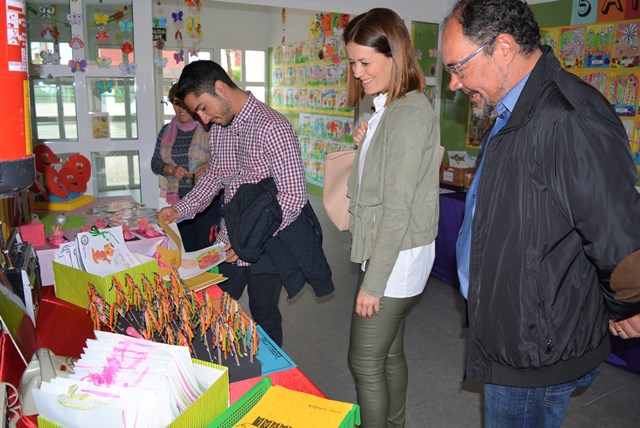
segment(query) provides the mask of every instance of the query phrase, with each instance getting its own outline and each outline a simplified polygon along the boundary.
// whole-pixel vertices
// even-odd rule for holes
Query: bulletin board
[[[285,115],[297,128],[300,140],[303,162],[308,183],[322,188],[324,181],[324,156],[330,152],[353,148],[353,134],[355,119],[355,110],[347,105],[347,90],[346,81],[348,61],[341,35],[332,35],[306,41],[282,45],[271,50],[271,82],[270,105]]]
[[[626,20],[559,27],[541,28],[542,43],[552,47],[563,68],[575,74],[599,90],[613,106],[621,120],[627,132],[630,146],[636,166],[640,172],[640,117],[638,113],[640,66],[640,20]]]

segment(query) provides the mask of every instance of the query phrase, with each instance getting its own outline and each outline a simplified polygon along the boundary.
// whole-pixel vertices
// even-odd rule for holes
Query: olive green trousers
[[[420,296],[406,298],[398,298],[382,297],[380,305],[380,311],[371,318],[362,318],[353,311],[352,315],[348,361],[356,384],[358,404],[361,410],[362,428],[404,427],[405,419],[405,408],[408,374],[407,364],[404,352],[404,333],[406,317]],[[358,292],[363,276],[361,272],[358,288]]]

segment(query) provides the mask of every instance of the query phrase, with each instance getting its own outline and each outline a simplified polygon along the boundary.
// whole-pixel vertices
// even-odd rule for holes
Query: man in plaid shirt
[[[209,206],[215,196],[224,189],[225,204],[232,199],[240,185],[246,183],[257,183],[268,177],[273,177],[278,189],[277,199],[282,211],[282,222],[276,234],[294,221],[299,215],[307,200],[305,177],[297,135],[285,117],[258,100],[250,93],[238,88],[221,66],[212,61],[195,61],[184,68],[178,83],[177,96],[206,124],[211,124],[209,144],[211,156],[207,169],[189,193],[174,206],[164,208],[158,213],[168,224],[182,218],[191,218]],[[227,230],[223,219],[216,243],[225,243],[226,263],[220,264],[220,273],[230,279],[220,284],[220,288],[236,299],[240,298],[247,285],[248,289],[250,311],[254,319],[278,345],[282,344],[282,320],[278,305],[282,283],[269,257],[263,254],[256,263],[251,264],[238,258],[229,240]]]

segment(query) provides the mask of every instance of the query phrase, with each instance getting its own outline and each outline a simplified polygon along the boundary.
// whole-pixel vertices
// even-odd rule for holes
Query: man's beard
[[[485,119],[494,120],[498,115],[497,107],[497,102],[490,101],[481,94],[474,90],[462,89],[463,92],[471,99],[474,95],[478,95],[482,99],[480,103],[471,101],[471,105],[474,116],[479,119]],[[502,74],[500,81],[500,94],[499,98],[500,100],[508,93],[508,82],[506,74]]]

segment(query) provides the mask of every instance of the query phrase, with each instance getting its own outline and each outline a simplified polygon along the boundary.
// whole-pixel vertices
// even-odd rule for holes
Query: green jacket
[[[358,160],[354,161],[348,182],[351,219],[350,229],[352,236],[351,261],[358,263],[368,260],[362,289],[371,296],[382,297],[388,280],[400,251],[426,245],[434,241],[437,234],[439,207],[439,156],[440,136],[438,119],[426,96],[420,92],[412,91],[402,98],[394,101],[387,106],[379,123],[368,150],[360,188],[358,184]],[[360,193],[359,202],[356,196]]]

